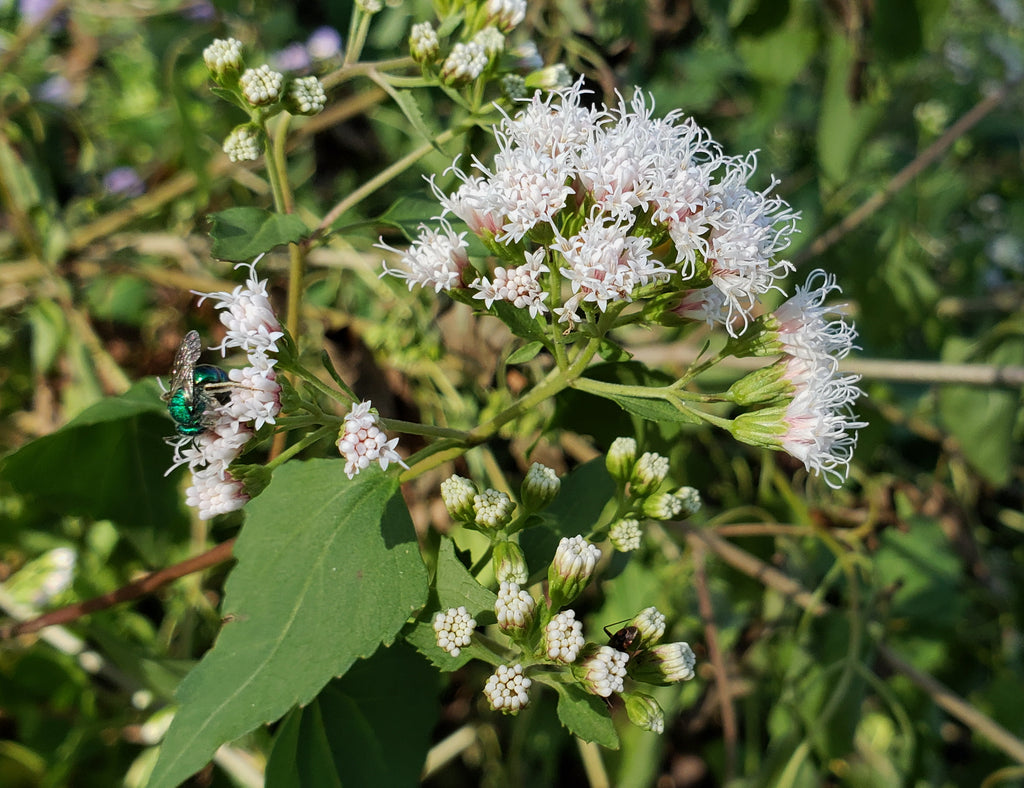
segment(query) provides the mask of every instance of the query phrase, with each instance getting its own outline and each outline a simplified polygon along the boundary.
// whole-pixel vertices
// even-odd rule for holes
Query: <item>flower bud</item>
[[[441,496],[452,519],[459,522],[469,522],[474,520],[475,516],[473,504],[474,498],[477,494],[477,489],[471,480],[457,475],[453,475],[441,483],[440,488]]]
[[[667,475],[669,468],[668,459],[654,452],[645,452],[637,461],[634,466],[630,481],[632,496],[639,497],[649,495],[658,488]]]
[[[490,62],[486,53],[480,45],[472,41],[468,43],[456,43],[442,65],[441,72],[441,78],[447,84],[454,86],[461,86],[471,82],[481,75]]]
[[[574,537],[565,537],[561,539],[548,573],[549,591],[552,609],[558,609],[576,599],[587,584],[601,555],[600,549],[579,535]]]
[[[271,69],[269,65],[264,64],[256,68],[245,69],[239,80],[239,86],[245,99],[253,106],[265,106],[274,103],[280,98],[284,80],[283,75]]]
[[[635,439],[628,437],[618,437],[612,443],[606,456],[606,466],[609,472],[616,481],[623,485],[630,480],[636,459],[637,445]]]
[[[776,356],[785,352],[785,348],[780,339],[779,329],[780,325],[779,321],[773,314],[765,314],[749,322],[741,336],[731,337],[727,342],[722,352],[738,357],[755,357]]]
[[[632,692],[624,695],[626,712],[630,721],[639,728],[659,734],[664,733],[664,713],[657,701],[652,697],[646,694],[638,692]]]
[[[471,637],[477,623],[468,613],[466,607],[462,606],[458,608],[451,608],[437,613],[434,618],[433,623],[437,645],[454,657],[458,657],[461,652],[461,648],[470,645]]]
[[[380,12],[383,8],[383,4],[382,0],[355,0],[355,5],[364,13],[372,15]]]
[[[416,62],[423,64],[432,63],[436,60],[440,50],[439,38],[437,33],[429,21],[413,25],[409,39],[410,54]]]
[[[573,669],[573,674],[591,694],[607,698],[612,694],[622,692],[624,688],[624,679],[627,672],[628,654],[608,646],[600,646],[591,643],[584,651],[583,658]]]
[[[237,75],[243,65],[242,50],[242,43],[232,37],[225,39],[216,39],[204,49],[203,55],[204,61],[214,77],[220,82],[226,76]]]
[[[524,590],[517,583],[501,582],[495,604],[495,611],[499,628],[514,638],[529,631],[535,620],[534,614],[536,603],[528,591]]]
[[[487,56],[492,63],[504,49],[505,43],[505,36],[496,28],[492,26],[479,31],[473,38],[472,41],[480,46]]]
[[[782,438],[788,431],[788,427],[785,421],[787,406],[772,406],[740,414],[729,424],[729,429],[735,439],[750,445],[777,450],[783,448]]]
[[[504,714],[515,714],[529,703],[529,698],[527,692],[533,682],[523,674],[523,669],[521,663],[509,666],[503,665],[498,667],[495,673],[489,678],[484,687],[483,691],[488,700],[492,710],[500,711]]]
[[[679,488],[674,495],[681,501],[682,507],[680,514],[683,518],[691,516],[701,509],[702,503],[701,497],[699,491],[692,487],[684,486]]]
[[[475,495],[473,500],[474,520],[476,524],[486,529],[501,529],[508,525],[511,521],[515,504],[506,493],[489,488],[482,493]]]
[[[634,616],[628,624],[637,628],[640,638],[636,644],[636,649],[646,649],[657,643],[664,634],[666,626],[666,617],[653,606],[645,609]]]
[[[552,91],[568,87],[572,84],[572,75],[567,66],[561,63],[543,68],[526,76],[526,82],[529,87]]]
[[[613,524],[609,530],[609,539],[615,550],[619,552],[629,552],[639,548],[642,534],[639,521],[631,518],[624,518]]]
[[[695,674],[694,669],[696,658],[690,646],[684,642],[664,643],[639,652],[631,661],[628,670],[630,676],[639,681],[657,685],[665,685],[692,679]]]
[[[727,396],[735,403],[741,405],[755,405],[771,403],[791,398],[795,390],[795,386],[787,375],[788,365],[782,361],[769,366],[761,368],[734,382],[727,392]]]
[[[319,113],[324,109],[326,102],[326,94],[322,84],[316,76],[307,76],[293,80],[288,90],[286,105],[289,112],[296,115],[314,115]]]
[[[234,128],[223,143],[223,150],[232,162],[254,161],[259,159],[264,141],[263,132],[254,124],[243,124]]]
[[[524,554],[519,545],[513,542],[505,541],[498,541],[494,546],[492,561],[496,578],[499,583],[516,583],[524,586],[528,581],[529,573]]]
[[[683,502],[672,493],[658,493],[644,499],[642,506],[643,513],[649,518],[657,520],[672,520],[682,511]]]
[[[485,4],[488,23],[495,25],[503,32],[507,33],[521,23],[525,17],[527,6],[526,0],[488,0]]]
[[[569,664],[573,662],[585,644],[585,640],[582,634],[582,622],[576,621],[574,610],[566,610],[555,615],[545,626],[542,639],[542,647],[548,659]]]
[[[509,99],[516,100],[526,98],[528,94],[525,80],[521,75],[509,73],[502,76],[500,83],[503,94]]]
[[[539,463],[533,463],[525,476],[520,493],[520,499],[524,508],[528,512],[536,512],[545,508],[554,501],[558,494],[561,482],[554,470]]]

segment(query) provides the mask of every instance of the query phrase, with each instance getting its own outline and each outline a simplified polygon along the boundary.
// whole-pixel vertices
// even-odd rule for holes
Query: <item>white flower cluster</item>
[[[241,42],[233,38],[226,39],[215,39],[210,45],[205,48],[203,53],[204,61],[213,74],[222,74],[227,71],[240,69],[243,62],[241,50],[242,46]]]
[[[371,412],[371,402],[367,400],[353,406],[344,419],[343,427],[337,445],[339,452],[346,460],[345,472],[350,479],[374,462],[378,463],[382,470],[386,470],[390,463],[395,463],[408,468],[396,450],[398,438],[387,439],[385,433],[379,428],[376,415]]]
[[[609,539],[615,550],[619,552],[630,552],[640,548],[642,534],[639,521],[633,518],[625,518],[617,521],[609,528]]]
[[[240,77],[239,86],[243,95],[249,103],[255,106],[261,106],[273,103],[280,97],[284,79],[282,74],[271,69],[269,65],[264,64],[256,68],[246,69]]]
[[[856,334],[854,327],[841,319],[829,321],[826,316],[838,308],[824,305],[829,293],[839,289],[834,277],[818,269],[810,274],[804,286],[796,288],[796,293],[773,313],[782,350],[786,379],[795,387],[795,393],[787,408],[784,421],[788,429],[781,442],[785,451],[803,462],[806,468],[820,474],[830,486],[838,487],[845,477],[857,442],[857,432],[867,424],[854,419],[851,406],[863,393],[857,385],[859,375],[838,373],[838,362],[851,351]]]
[[[584,107],[582,82],[540,98],[538,93],[515,118],[506,117],[494,134],[500,147],[491,169],[474,159],[475,175],[451,168],[463,184],[450,196],[434,188],[445,211],[463,220],[485,243],[517,247],[527,264],[520,270],[506,267],[464,282],[444,273],[466,269],[458,258],[445,264],[423,248],[430,240],[422,236],[388,273],[437,290],[468,286],[489,304],[502,299],[538,314],[550,311],[570,327],[585,314],[608,310],[609,304],[646,296],[675,277],[675,289],[700,286],[703,319],[722,323],[733,333],[737,323],[745,325],[759,296],[776,287],[776,280],[793,268],[789,262],[773,260],[788,245],[797,215],[768,188],[757,192],[747,186],[756,166],[756,156],[726,157],[707,131],[675,111],[658,120],[641,92],[611,108]],[[561,278],[539,293],[534,289],[540,273],[556,270]]]
[[[573,663],[585,644],[585,640],[582,634],[582,622],[576,620],[574,610],[566,610],[555,615],[545,627],[543,635],[544,649],[549,659],[565,663]]]
[[[234,128],[225,139],[222,148],[231,162],[257,161],[261,152],[261,143],[259,134],[253,127],[243,124]]]
[[[433,622],[436,640],[439,647],[454,657],[459,657],[462,648],[470,644],[472,634],[476,626],[476,622],[468,612],[465,606],[461,606],[436,613]]]
[[[214,299],[222,323],[227,329],[224,341],[214,348],[226,355],[227,349],[241,349],[246,353],[248,364],[246,368],[230,370],[228,374],[233,385],[228,401],[216,406],[216,417],[207,430],[194,438],[183,436],[176,441],[174,460],[170,470],[182,464],[188,464],[192,474],[193,483],[186,492],[186,504],[197,508],[202,520],[241,508],[248,499],[244,485],[230,473],[229,466],[238,457],[255,430],[266,424],[273,424],[280,409],[280,389],[274,369],[277,344],[283,332],[270,304],[265,282],[255,275],[258,259],[248,266],[249,274],[247,281],[230,292],[194,293],[200,296],[199,303],[208,298]]]
[[[598,696],[607,698],[614,693],[621,693],[624,688],[624,682],[629,655],[609,646],[601,646],[581,664],[582,681],[589,692]]]
[[[501,582],[495,604],[495,611],[499,627],[504,630],[525,628],[534,611],[536,603],[532,596],[518,584],[513,582]]]
[[[508,522],[516,505],[506,493],[493,489],[488,489],[483,492],[475,495],[473,505],[476,523],[487,528],[499,528]]]
[[[513,715],[529,703],[528,692],[533,680],[523,675],[523,668],[519,663],[511,666],[501,665],[496,671],[486,682],[483,691],[489,702],[492,709]]]
[[[298,114],[313,115],[322,111],[326,104],[326,93],[322,84],[316,76],[307,76],[294,79],[291,83],[288,90],[289,100]]]

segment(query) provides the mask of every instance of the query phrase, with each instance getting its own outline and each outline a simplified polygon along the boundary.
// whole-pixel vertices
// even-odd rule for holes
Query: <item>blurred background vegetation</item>
[[[796,463],[737,445],[723,434],[686,427],[644,428],[647,447],[669,454],[681,482],[699,487],[707,504],[698,523],[685,524],[654,547],[679,558],[655,577],[626,566],[615,591],[591,600],[590,632],[653,603],[677,617],[675,636],[693,643],[702,664],[696,681],[658,697],[672,714],[662,738],[625,729],[622,751],[603,754],[611,784],[642,786],[909,785],[950,786],[1024,784],[1024,479],[1020,398],[1024,377],[1024,183],[1022,176],[1024,9],[1018,0],[610,0],[533,2],[516,38],[534,40],[546,63],[564,63],[608,100],[639,85],[664,113],[675,107],[695,116],[731,154],[759,148],[761,186],[777,174],[780,193],[804,215],[792,257],[804,274],[816,266],[837,274],[860,332],[860,350],[847,366],[864,374],[860,416],[867,422],[848,485],[838,493],[809,481]],[[219,145],[241,115],[211,95],[201,51],[215,37],[234,36],[275,64],[330,74],[341,62],[329,56],[302,64],[295,48],[324,26],[346,32],[350,3],[176,0],[6,1],[0,7],[0,450],[8,455],[139,380],[167,373],[179,338],[191,326],[215,334],[215,316],[188,291],[230,289],[234,271],[210,257],[207,215],[230,206],[272,204],[261,168],[229,164]],[[137,603],[93,614],[39,640],[33,635],[0,643],[0,786],[139,785],[159,723],[157,710],[218,629],[222,570],[182,580]],[[499,365],[509,335],[463,309],[379,280],[378,235],[403,242],[376,219],[401,197],[428,193],[421,176],[443,170],[459,150],[490,156],[488,136],[479,129],[421,160],[348,210],[309,256],[308,344],[328,347],[351,384],[389,415],[460,427],[473,424],[488,407],[485,389],[496,381],[515,390],[517,372]],[[92,425],[38,461],[39,473],[0,473],[0,602],[11,617],[106,592],[232,536],[240,519],[197,524],[180,502],[179,475],[153,491],[118,483],[116,456],[128,447],[163,472],[170,421],[149,416],[129,426]],[[423,142],[381,88],[356,76],[333,88],[325,114],[292,124],[290,170],[299,216],[312,228],[346,195]],[[475,720],[477,735],[425,778],[433,786],[600,783],[543,702],[516,736],[478,708],[482,675],[467,667],[442,693],[435,742]],[[625,414],[563,396],[537,450],[564,471],[635,428]],[[402,56],[411,22],[434,18],[429,2],[391,2],[374,20],[364,61]],[[61,546],[78,555],[73,583],[54,598],[15,593],[36,559]],[[627,337],[637,357],[672,371],[696,350],[670,333]],[[228,756],[266,751],[263,731],[225,753],[195,785],[245,784],[246,769]],[[435,495],[441,472],[411,484],[405,492],[418,527],[447,527]],[[111,439],[108,485],[122,505],[96,494],[96,469],[75,461],[80,445]],[[427,126],[436,134],[453,111],[442,91],[416,93]],[[511,438],[471,469],[522,462],[528,442]],[[283,283],[285,255],[271,255],[266,266]]]

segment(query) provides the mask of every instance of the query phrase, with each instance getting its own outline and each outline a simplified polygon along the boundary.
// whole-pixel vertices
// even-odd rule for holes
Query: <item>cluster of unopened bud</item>
[[[507,35],[525,19],[527,8],[526,0],[477,0],[460,9],[461,24],[455,27],[455,36],[449,40],[442,40],[439,30],[453,30],[447,19],[440,20],[437,26],[429,21],[418,22],[411,27],[408,43],[411,57],[421,65],[425,73],[437,77],[441,82],[454,87],[462,87],[483,78],[496,78],[508,98],[520,98],[537,88],[551,90],[570,85],[571,77],[565,65],[544,68],[535,45],[529,44],[530,52],[524,54],[521,47],[507,50]]]
[[[645,452],[638,457],[637,443],[632,437],[619,437],[612,443],[606,456],[606,468],[616,483],[620,502],[620,510],[627,512],[609,527],[609,538],[614,548],[621,552],[629,552],[640,547],[642,532],[641,519],[665,521],[689,517],[701,509],[700,493],[693,487],[683,486],[673,491],[663,489],[670,469],[669,459],[655,452]]]
[[[267,119],[285,110],[295,115],[316,115],[325,108],[326,94],[322,84],[315,76],[291,77],[274,70],[267,64],[246,68],[243,55],[243,46],[237,39],[228,38],[215,40],[203,51],[203,57],[213,79],[221,90],[228,92],[220,94],[249,113],[253,122],[236,127],[224,141],[223,149],[233,162],[257,160],[264,141],[261,127]]]
[[[453,520],[491,535],[496,542],[503,542],[507,536],[520,528],[525,517],[543,510],[557,497],[560,487],[560,480],[552,469],[535,462],[528,471],[521,485],[518,505],[507,493],[494,489],[479,490],[471,480],[455,475],[441,483],[441,495],[449,514]]]

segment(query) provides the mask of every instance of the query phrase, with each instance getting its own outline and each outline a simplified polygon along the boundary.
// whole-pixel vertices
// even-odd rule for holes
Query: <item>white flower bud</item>
[[[629,675],[636,680],[658,685],[666,685],[692,679],[695,675],[694,669],[696,658],[690,646],[684,641],[657,645],[637,653],[629,666]]]
[[[215,76],[220,77],[229,72],[236,72],[240,70],[243,64],[241,42],[233,38],[226,39],[216,39],[204,49],[203,55],[204,61],[211,72]]]
[[[242,93],[248,102],[254,106],[264,106],[276,102],[280,97],[284,79],[282,74],[271,69],[269,65],[265,64],[257,68],[246,69],[240,78],[239,83]]]
[[[542,510],[555,500],[558,494],[561,482],[554,470],[539,463],[533,463],[527,473],[522,485],[520,495],[523,506],[529,512],[536,512]]]
[[[669,464],[668,459],[654,452],[646,452],[636,461],[630,480],[632,494],[636,497],[645,496],[655,491],[665,478],[669,470]]]
[[[625,518],[618,521],[611,526],[609,532],[609,539],[615,550],[619,552],[630,552],[639,548],[641,543],[642,533],[639,521],[632,518]]]
[[[424,22],[413,25],[409,39],[410,54],[417,63],[431,63],[435,61],[439,53],[440,47],[438,35],[430,22]]]
[[[433,625],[438,646],[449,653],[454,657],[458,657],[461,652],[461,647],[469,646],[476,622],[468,613],[464,605],[457,608],[452,608],[435,614]]]
[[[506,493],[489,488],[482,493],[475,495],[473,500],[474,520],[477,525],[490,529],[500,529],[510,523],[515,504]]]
[[[549,591],[552,609],[557,609],[575,600],[587,584],[601,555],[600,549],[579,535],[574,537],[565,537],[561,539],[548,573]]]
[[[308,76],[294,79],[288,89],[288,108],[293,114],[310,115],[318,114],[324,109],[326,102],[326,94],[322,84],[316,76]]]
[[[615,693],[623,692],[627,665],[630,658],[628,654],[608,646],[595,646],[588,647],[588,656],[574,669],[574,673],[583,684],[585,689],[592,694],[606,698]]]
[[[523,675],[523,668],[519,663],[511,666],[499,666],[495,673],[489,678],[484,687],[483,691],[489,702],[492,709],[507,714],[515,714],[528,704],[529,700],[527,692],[532,684],[532,680]]]
[[[469,522],[474,520],[475,516],[473,503],[478,491],[472,481],[457,475],[453,475],[441,483],[440,488],[441,495],[450,516],[456,521]]]
[[[253,161],[258,160],[261,153],[263,141],[262,134],[257,127],[247,124],[242,124],[234,128],[223,143],[223,150],[232,162]]]

